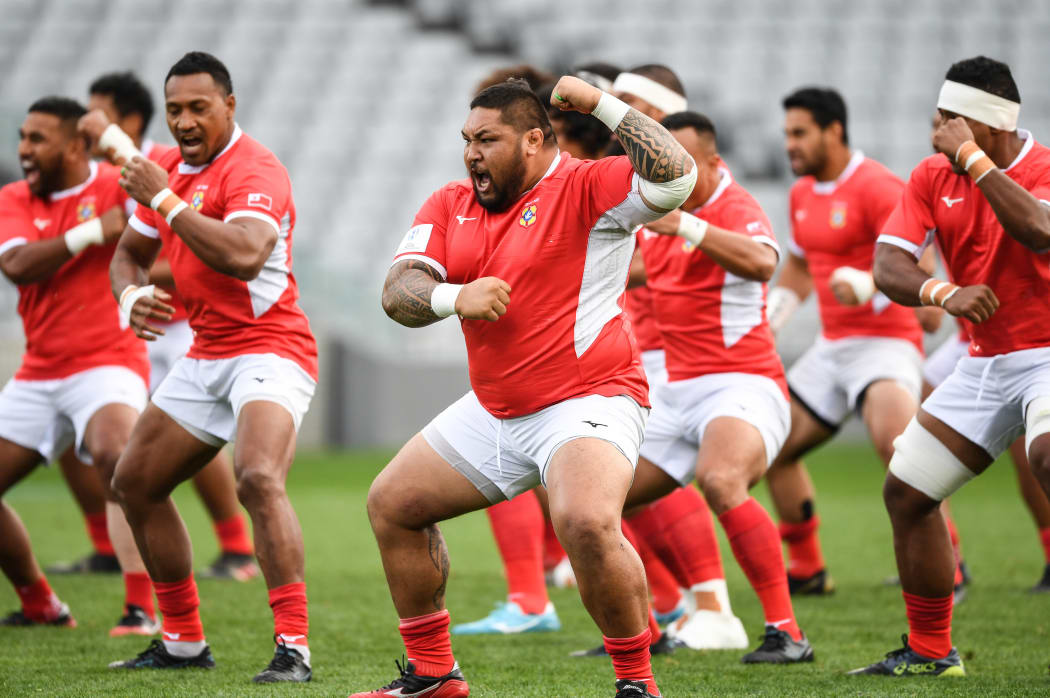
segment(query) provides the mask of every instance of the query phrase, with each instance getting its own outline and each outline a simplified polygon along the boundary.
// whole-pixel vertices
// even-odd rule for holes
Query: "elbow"
[[[767,283],[772,279],[776,269],[776,260],[774,259],[763,258],[757,261],[754,271],[755,279],[765,283]]]
[[[1028,227],[1025,235],[1021,239],[1026,241],[1025,246],[1031,250],[1038,253],[1042,253],[1050,251],[1050,220],[1042,219],[1038,221],[1033,221]]]
[[[391,319],[396,321],[398,320],[397,313],[398,306],[395,299],[392,294],[384,292],[382,296],[381,302],[384,313]]]
[[[26,267],[15,260],[6,260],[0,263],[0,269],[6,278],[16,285],[22,285],[30,283],[34,280],[30,276]]]
[[[256,279],[264,269],[267,258],[261,255],[254,255],[250,257],[245,256],[245,258],[234,261],[229,270],[230,274],[239,280],[247,282]]]

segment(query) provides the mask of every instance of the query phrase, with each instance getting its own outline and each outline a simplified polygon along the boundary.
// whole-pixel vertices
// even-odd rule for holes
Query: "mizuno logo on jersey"
[[[51,223],[50,219],[44,219],[34,218],[33,223],[35,227],[42,231],[48,227]]]
[[[943,196],[942,200],[948,208],[951,208],[954,204],[962,202],[964,199],[964,197],[961,197],[954,199],[949,198],[948,196]]]
[[[583,423],[590,425],[593,428],[603,427],[607,427],[608,425],[595,422],[587,420],[583,420],[582,419]]]
[[[459,215],[456,216],[456,217],[459,223],[462,224],[466,221],[478,220],[477,219],[477,217],[466,217]]]

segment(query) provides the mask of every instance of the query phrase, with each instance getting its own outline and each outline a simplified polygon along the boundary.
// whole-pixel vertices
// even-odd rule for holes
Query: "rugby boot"
[[[253,683],[300,682],[309,682],[312,677],[312,669],[300,652],[293,648],[288,647],[284,641],[280,639],[276,646],[274,656],[267,668],[253,678]]]
[[[561,625],[552,603],[548,602],[543,612],[538,614],[525,614],[515,602],[496,603],[496,608],[487,616],[477,621],[456,625],[451,628],[452,635],[501,634],[514,634],[536,632],[549,632],[561,630]]]
[[[965,677],[965,669],[958,651],[953,647],[948,655],[941,659],[931,659],[918,654],[908,646],[908,637],[905,633],[902,637],[903,647],[888,653],[884,659],[868,666],[849,671],[847,675],[875,675],[901,677],[922,676]]]
[[[145,650],[132,659],[112,662],[108,666],[113,669],[174,669],[197,668],[209,669],[214,668],[215,664],[210,648],[206,645],[198,655],[191,657],[178,657],[168,652],[163,642],[155,638]]]
[[[109,632],[110,637],[120,637],[129,635],[152,636],[159,632],[161,626],[158,620],[149,616],[141,607],[131,604],[126,607],[126,613]]]
[[[625,679],[621,679],[616,681],[617,692],[615,698],[660,698],[659,694],[655,695],[648,692],[646,682],[642,681],[633,681]]]
[[[794,577],[789,574],[787,576],[790,595],[829,595],[835,592],[835,586],[834,581],[824,568],[813,575],[804,578]]]
[[[1029,590],[1032,593],[1050,593],[1050,562],[1045,567],[1042,577],[1038,583]]]
[[[212,564],[198,572],[198,578],[217,579],[231,579],[244,582],[259,576],[260,571],[255,559],[255,555],[223,552]]]
[[[73,562],[58,562],[44,570],[48,575],[57,574],[116,574],[122,571],[115,555],[109,555],[93,552]]]
[[[400,661],[394,660],[401,676],[382,688],[371,691],[352,694],[349,698],[380,698],[410,696],[425,696],[425,698],[466,698],[471,692],[457,662],[450,672],[440,677],[429,677],[416,674],[412,663],[407,661],[403,666]]]
[[[763,642],[757,649],[743,656],[741,661],[747,664],[760,663],[783,664],[814,661],[814,654],[812,648],[804,633],[799,641],[795,641],[786,631],[780,630],[773,626],[767,624],[763,637]]]
[[[75,628],[77,624],[71,613],[67,604],[62,603],[59,614],[54,618],[49,620],[36,619],[26,616],[22,610],[15,611],[0,619],[0,626],[18,627],[39,626],[49,626]]]

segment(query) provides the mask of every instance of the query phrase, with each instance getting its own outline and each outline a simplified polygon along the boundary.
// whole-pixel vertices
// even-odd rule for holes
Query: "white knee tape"
[[[1025,419],[1026,430],[1025,445],[1025,451],[1028,452],[1034,439],[1043,434],[1050,433],[1050,397],[1037,397],[1028,403]]]
[[[906,427],[905,431],[894,440],[895,451],[889,466],[890,472],[902,481],[936,501],[942,501],[971,480],[976,474],[964,465],[947,447],[923,427],[913,418]]]

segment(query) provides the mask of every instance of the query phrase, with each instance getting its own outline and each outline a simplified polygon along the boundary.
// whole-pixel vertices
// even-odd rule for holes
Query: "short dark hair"
[[[554,80],[556,76],[544,70],[528,64],[498,68],[481,80],[476,89],[476,93],[503,82],[512,78],[520,78],[526,81],[531,89],[538,90],[545,84]]]
[[[684,87],[677,75],[667,66],[660,64],[646,64],[629,69],[625,71],[646,77],[671,90],[682,96],[686,96],[686,92]]]
[[[944,79],[967,85],[1011,101],[1020,103],[1020,94],[1009,67],[1006,63],[982,55],[956,62],[949,68]]]
[[[154,104],[149,91],[142,81],[131,71],[104,74],[98,78],[90,85],[89,94],[105,96],[111,98],[118,113],[122,118],[137,113],[142,119],[142,130],[146,130],[152,118],[154,111]]]
[[[545,108],[538,97],[525,80],[518,78],[512,78],[487,88],[478,93],[470,103],[470,109],[479,108],[498,109],[501,113],[501,120],[521,132],[534,128],[539,128],[543,135],[545,143],[554,143],[555,139],[553,130]]]
[[[706,116],[700,113],[692,111],[683,111],[669,115],[662,120],[661,124],[669,131],[678,130],[686,128],[692,128],[699,134],[710,134],[711,138],[716,138],[716,131],[713,122]]]
[[[171,77],[205,73],[209,74],[218,85],[229,95],[233,93],[232,79],[228,70],[221,60],[209,53],[198,51],[191,51],[178,60],[170,69],[164,81],[165,85]]]
[[[788,95],[782,100],[783,109],[800,108],[809,111],[815,122],[824,130],[835,121],[840,122],[842,129],[842,143],[848,145],[847,111],[845,102],[839,92],[832,88],[820,87],[803,87]]]
[[[32,102],[26,113],[44,113],[58,117],[64,125],[75,127],[77,122],[87,111],[83,105],[73,99],[60,96],[47,96]]]

